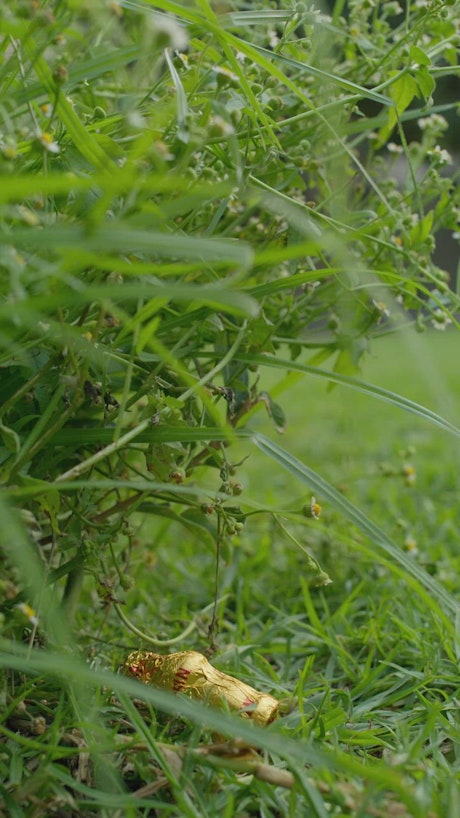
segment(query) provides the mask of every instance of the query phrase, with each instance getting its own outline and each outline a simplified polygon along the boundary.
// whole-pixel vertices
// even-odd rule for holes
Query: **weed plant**
[[[370,351],[385,349],[393,371],[410,361],[404,341],[427,329],[422,371],[432,353],[448,355],[455,335],[444,334],[442,348],[433,328],[458,331],[456,282],[435,261],[437,234],[458,229],[459,204],[454,161],[445,146],[452,143],[457,107],[437,94],[439,81],[458,78],[459,11],[453,2],[333,2],[329,8],[290,2],[131,0],[10,0],[0,18],[0,326],[1,622],[0,815],[20,818],[95,816],[239,816],[403,816],[451,818],[458,815],[458,607],[459,541],[455,519],[457,470],[448,458],[459,431],[453,410],[410,397],[411,371],[391,388],[363,376]],[[294,705],[284,717],[265,730],[235,715],[136,682],[117,671],[133,648],[206,651],[219,668]],[[418,442],[426,456],[415,485]],[[404,443],[395,445],[404,418]]]

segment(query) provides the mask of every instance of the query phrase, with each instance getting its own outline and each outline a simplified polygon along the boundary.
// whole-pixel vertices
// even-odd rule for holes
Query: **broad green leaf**
[[[389,137],[398,120],[399,116],[408,108],[414,98],[418,93],[418,84],[410,72],[406,71],[400,74],[392,84],[389,90],[389,94],[394,102],[394,106],[389,108],[387,124],[379,130],[379,143],[384,144]]]
[[[419,47],[415,45],[411,45],[409,52],[410,56],[410,60],[414,63],[418,64],[418,66],[426,66],[431,65],[431,61],[427,53]]]
[[[414,77],[418,86],[420,94],[426,102],[430,99],[435,89],[436,84],[434,79],[427,67],[422,66],[414,71]]]
[[[396,110],[397,114],[400,114],[409,106],[413,99],[417,94],[417,84],[412,74],[405,72],[390,86],[390,94],[395,103]],[[389,115],[391,122],[392,112],[390,109]],[[393,125],[397,121],[395,119]]]

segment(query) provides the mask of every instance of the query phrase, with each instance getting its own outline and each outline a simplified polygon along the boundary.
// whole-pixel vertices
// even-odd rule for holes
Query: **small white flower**
[[[427,152],[427,155],[431,157],[435,160],[438,165],[452,164],[453,160],[451,154],[447,150],[442,148],[437,144],[433,149]]]
[[[35,611],[31,606],[26,603],[22,602],[23,603],[18,603],[15,607],[27,618],[32,625],[37,626],[38,624],[38,617]]]
[[[173,18],[163,14],[153,14],[153,24],[155,29],[158,34],[163,35],[163,38],[168,40],[167,46],[175,51],[183,51],[187,48],[188,42],[188,38],[184,28]]]
[[[317,503],[316,498],[312,496],[309,504],[305,505],[303,509],[303,512],[306,517],[309,517],[315,519],[319,519],[322,509],[319,503]]]
[[[447,129],[448,125],[447,120],[441,115],[434,113],[427,117],[422,117],[417,120],[417,124],[421,130],[431,130],[442,131]]]
[[[271,48],[275,48],[278,44],[279,42],[279,38],[275,30],[271,29],[269,32],[269,44]]]
[[[38,140],[47,152],[54,154],[60,154],[60,148],[57,142],[55,142],[50,134],[45,132],[40,132],[36,135]]]
[[[408,535],[405,540],[404,545],[406,550],[410,553],[414,555],[418,553],[417,543],[415,539],[412,535]]]
[[[389,318],[390,316],[390,311],[384,302],[373,299],[373,303],[374,307],[378,310],[381,315],[381,317]]]

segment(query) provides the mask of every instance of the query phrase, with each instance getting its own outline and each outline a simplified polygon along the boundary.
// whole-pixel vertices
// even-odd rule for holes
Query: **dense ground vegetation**
[[[178,2],[12,1],[3,10],[0,25],[0,322],[1,625],[0,814],[15,816],[343,816],[456,816],[458,791],[458,607],[459,541],[456,524],[456,384],[447,380],[458,327],[456,271],[439,266],[437,236],[457,236],[460,209],[455,166],[456,105],[442,90],[458,78],[459,13],[455,3],[355,1],[318,8],[308,3]],[[265,730],[235,716],[137,683],[117,672],[131,648],[206,651],[218,667],[290,703],[283,718]],[[215,731],[246,745],[215,743]]]

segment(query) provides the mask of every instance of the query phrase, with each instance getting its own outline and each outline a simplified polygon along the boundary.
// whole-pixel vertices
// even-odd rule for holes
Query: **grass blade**
[[[442,608],[454,615],[458,613],[460,607],[458,601],[404,552],[373,522],[358,508],[348,500],[321,476],[277,444],[261,434],[256,434],[251,438],[259,450],[263,452],[298,479],[306,484],[319,496],[325,499],[347,519],[367,536],[393,560],[400,564],[408,577],[412,578],[414,586],[421,592],[425,588],[431,595],[423,594],[432,607],[439,613],[453,635],[453,628],[451,616],[443,615]]]
[[[236,358],[242,362],[262,366],[268,366],[307,374],[326,379],[331,382],[343,385],[362,393],[376,398],[417,416],[421,419],[432,423],[460,438],[460,429],[446,419],[429,409],[403,396],[391,391],[349,376],[305,364],[283,360],[271,355],[252,355],[238,352]]]

